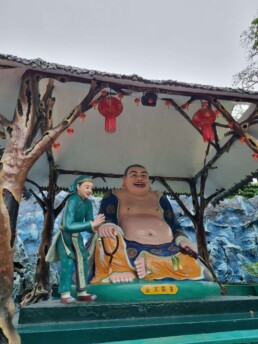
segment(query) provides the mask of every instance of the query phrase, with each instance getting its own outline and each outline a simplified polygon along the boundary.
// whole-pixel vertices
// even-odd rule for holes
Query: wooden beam
[[[75,175],[89,175],[94,177],[95,178],[122,178],[124,174],[105,173],[83,171],[73,170],[66,170],[58,168],[55,170],[60,174],[68,175],[66,174]],[[162,178],[169,181],[179,181],[189,183],[191,179],[190,178],[178,177],[172,177],[154,176],[149,176],[150,180],[154,181],[159,179]]]
[[[200,85],[186,85],[170,81],[164,81],[164,83],[147,80],[139,77],[136,80],[127,76],[121,77],[114,75],[101,75],[96,72],[96,73],[85,72],[80,74],[84,76],[79,76],[62,73],[38,71],[29,69],[25,72],[36,74],[41,78],[52,78],[63,83],[70,82],[77,82],[87,84],[91,84],[92,80],[94,79],[103,86],[102,88],[108,87],[114,89],[121,89],[133,92],[138,92],[142,93],[147,92],[151,92],[163,94],[186,96],[202,99],[208,101],[211,97],[223,100],[227,100],[237,102],[245,102],[258,104],[258,93],[242,93],[235,90],[227,90],[210,88],[205,88]]]

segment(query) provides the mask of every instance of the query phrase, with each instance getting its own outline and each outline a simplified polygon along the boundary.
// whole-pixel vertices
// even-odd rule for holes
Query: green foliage
[[[231,196],[231,198],[237,195],[241,196],[248,199],[258,195],[258,183],[254,183],[256,184],[249,184],[240,189],[235,193]]]
[[[252,264],[247,264],[246,267],[247,271],[252,275],[258,277],[258,263],[254,263]]]
[[[105,192],[97,190],[95,191],[94,189],[93,194],[94,197],[99,197],[103,198],[105,193]]]
[[[234,76],[233,85],[236,86],[240,85],[245,89],[253,89],[258,83],[258,72],[257,74],[258,66],[258,19],[257,14],[248,29],[242,33],[241,38],[241,44],[245,49],[247,57],[247,65],[245,69],[235,75]]]

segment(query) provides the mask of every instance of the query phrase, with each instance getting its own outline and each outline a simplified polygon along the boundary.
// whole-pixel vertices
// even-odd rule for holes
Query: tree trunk
[[[209,255],[206,240],[205,228],[204,225],[202,217],[201,219],[199,219],[198,223],[194,224],[195,225],[195,229],[197,242],[198,252],[201,257],[207,262],[209,262]]]
[[[22,300],[21,307],[30,303],[35,303],[41,300],[47,300],[51,294],[50,277],[50,264],[46,260],[46,256],[51,245],[54,225],[55,220],[56,216],[54,205],[56,190],[56,184],[58,176],[56,171],[54,162],[52,152],[51,150],[47,150],[48,161],[49,165],[49,174],[48,193],[46,197],[41,188],[37,185],[38,188],[41,193],[42,199],[33,192],[34,196],[41,207],[43,212],[44,220],[44,224],[41,237],[41,242],[38,251],[38,256],[36,268],[35,279],[35,284],[33,290],[26,294]]]
[[[0,284],[1,288],[0,307],[0,343],[9,343],[16,344],[20,343],[20,339],[13,326],[12,321],[14,314],[14,304],[12,298],[13,276],[13,257],[15,245],[16,231],[16,224],[20,200],[24,183],[21,180],[15,184],[15,191],[11,187],[5,188],[2,187],[4,181],[10,178],[10,174],[2,171],[0,174],[0,219],[1,217],[0,226]]]
[[[36,270],[36,285],[37,291],[36,289],[36,293],[40,294],[38,296],[44,299],[48,299],[51,292],[50,281],[49,282],[50,272],[50,265],[45,259],[47,253],[50,247],[51,243],[54,224],[54,214],[53,203],[52,206],[49,204],[46,212],[44,215],[44,225],[42,233],[42,237],[38,252],[38,256]]]
[[[34,142],[39,126],[41,116],[45,117],[39,108],[39,98],[38,85],[41,77],[37,72],[27,71],[23,76],[16,108],[12,121],[7,120],[4,116],[0,114],[0,124],[4,130],[4,137],[6,141],[5,149],[0,162],[0,343],[16,344],[20,343],[20,339],[13,326],[12,321],[14,313],[14,305],[12,299],[13,277],[13,257],[16,234],[16,224],[20,201],[27,175],[33,165],[46,150],[50,148],[57,137],[73,123],[80,113],[85,111],[90,107],[90,103],[95,95],[102,88],[97,88],[97,82],[93,80],[90,90],[81,103],[74,108],[71,113],[54,128],[46,131],[38,141]],[[51,91],[53,87],[53,81],[49,81],[45,97],[46,99],[51,95]],[[46,245],[42,245],[43,255]],[[49,217],[52,226],[53,218]]]

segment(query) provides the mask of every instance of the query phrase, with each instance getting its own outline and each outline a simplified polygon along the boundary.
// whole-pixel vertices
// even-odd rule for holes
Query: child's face
[[[87,198],[91,195],[92,195],[93,191],[93,183],[89,182],[88,183],[87,181],[77,185],[77,192],[82,199],[86,199]]]

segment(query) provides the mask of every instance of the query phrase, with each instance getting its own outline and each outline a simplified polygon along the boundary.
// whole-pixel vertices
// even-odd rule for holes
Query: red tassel
[[[105,117],[105,131],[108,133],[114,133],[116,130],[116,118],[114,117]]]
[[[201,129],[204,142],[206,142],[215,140],[214,133],[213,134],[212,126],[208,124],[201,126]]]

